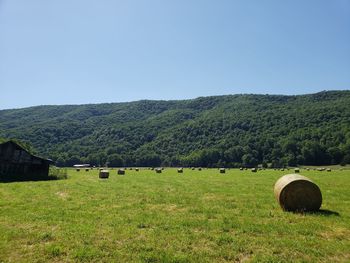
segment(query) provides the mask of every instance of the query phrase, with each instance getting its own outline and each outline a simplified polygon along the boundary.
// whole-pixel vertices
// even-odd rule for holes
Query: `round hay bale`
[[[244,169],[242,167],[238,169],[242,171]]]
[[[118,169],[118,170],[117,174],[120,175],[125,175],[125,170],[123,169]]]
[[[219,169],[220,173],[225,173],[225,168],[221,168]]]
[[[195,167],[192,167],[191,170],[195,170]]]
[[[135,168],[135,172],[136,170],[138,173],[139,169],[140,168]]]
[[[86,168],[85,171],[87,172],[91,169],[88,168]]]
[[[203,169],[200,167],[199,166],[198,171],[201,171]]]
[[[152,168],[151,166],[150,170],[154,170],[153,166]]]
[[[282,209],[286,211],[294,211],[298,212],[307,211],[317,211],[321,207],[322,201],[322,195],[319,187],[308,178],[304,176],[296,174],[289,174],[283,176],[276,181],[274,188],[274,192],[276,199],[279,203]]]
[[[76,169],[77,172],[81,171],[79,170],[81,169]]]
[[[178,173],[183,173],[183,168],[180,168],[178,169],[177,170]]]
[[[257,172],[257,169],[256,168],[252,168],[251,171],[252,172]]]
[[[161,168],[157,168],[156,170],[155,168],[156,173],[162,173],[162,169]]]
[[[300,171],[300,169],[299,168],[295,168],[294,171],[295,173],[299,173]]]
[[[99,178],[103,179],[107,179],[109,176],[109,171],[107,170],[100,170],[99,173]]]
[[[331,172],[331,169],[329,168],[327,168],[327,172]]]

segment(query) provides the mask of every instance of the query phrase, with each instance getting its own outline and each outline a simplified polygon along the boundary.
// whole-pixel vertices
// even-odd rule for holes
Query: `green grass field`
[[[178,174],[176,169],[165,169],[161,175],[149,170],[127,171],[125,176],[119,176],[114,168],[109,179],[98,179],[97,170],[87,172],[70,170],[68,180],[32,182],[0,183],[0,262],[246,262],[350,262],[350,171],[319,172],[302,170],[301,174],[307,176],[320,186],[323,196],[322,212],[310,214],[296,214],[282,211],[274,198],[273,191],[274,183],[279,177],[292,171],[281,171],[267,170],[254,173],[249,171],[227,170],[225,175],[214,169],[205,169],[201,171],[185,169],[183,174]]]

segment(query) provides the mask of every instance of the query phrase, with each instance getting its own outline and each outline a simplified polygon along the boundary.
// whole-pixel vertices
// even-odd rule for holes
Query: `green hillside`
[[[157,166],[161,165],[202,166],[251,166],[270,163],[274,166],[291,165],[318,165],[350,163],[350,91],[329,91],[309,95],[291,96],[267,95],[234,95],[196,98],[192,100],[172,101],[141,101],[126,103],[50,106],[42,106],[0,111],[0,137],[8,139],[13,138],[32,144],[38,154],[51,158],[59,165],[71,165],[77,163],[90,163],[96,165],[103,165],[107,162],[112,166]]]

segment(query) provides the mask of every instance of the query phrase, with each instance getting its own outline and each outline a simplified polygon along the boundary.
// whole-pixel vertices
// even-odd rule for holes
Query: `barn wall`
[[[47,179],[48,177],[49,167],[50,163],[49,161],[32,155],[27,152],[23,149],[17,145],[13,143],[7,143],[0,145],[0,180],[12,180],[10,179],[18,180],[24,180]]]

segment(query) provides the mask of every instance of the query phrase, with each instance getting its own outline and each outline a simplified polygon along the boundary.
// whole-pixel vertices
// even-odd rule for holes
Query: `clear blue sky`
[[[167,0],[55,0],[0,0],[0,109],[47,104],[73,104],[130,101],[142,99],[183,99],[201,96],[244,93],[275,94],[301,94],[333,89],[350,89],[350,0]]]

